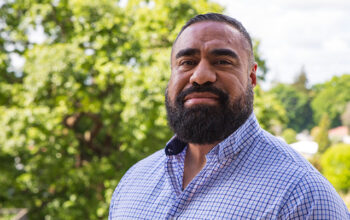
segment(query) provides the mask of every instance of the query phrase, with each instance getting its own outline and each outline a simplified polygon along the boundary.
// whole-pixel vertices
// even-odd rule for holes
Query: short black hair
[[[239,31],[246,40],[248,43],[250,47],[250,59],[253,63],[254,62],[254,58],[252,41],[250,35],[240,21],[236,20],[235,18],[229,17],[229,16],[217,13],[208,13],[204,14],[201,14],[197,15],[189,20],[187,22],[182,28],[176,38],[174,42],[174,44],[185,29],[191,25],[200,22],[206,21],[223,22],[228,24],[232,26]]]

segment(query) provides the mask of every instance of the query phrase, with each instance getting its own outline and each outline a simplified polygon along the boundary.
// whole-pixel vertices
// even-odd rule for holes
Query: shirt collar
[[[244,124],[237,129],[237,130],[224,140],[218,144],[219,145],[213,148],[218,148],[218,154],[219,160],[230,157],[237,154],[244,148],[251,146],[254,140],[254,137],[258,134],[261,129],[254,113],[252,113],[248,118]]]
[[[208,156],[217,155],[219,160],[226,158],[232,155],[236,154],[245,147],[250,146],[252,143],[254,138],[258,133],[260,131],[260,127],[254,113],[252,113],[248,118],[245,123],[241,126],[233,133],[228,137],[217,145],[206,155]],[[169,141],[166,145],[165,150],[166,155],[169,156],[179,154],[186,147],[187,143],[182,141],[175,135]]]
[[[175,134],[168,142],[166,145],[165,149],[165,153],[168,157],[169,156],[178,154],[183,151],[184,147],[185,148],[187,144],[188,143],[181,141]]]

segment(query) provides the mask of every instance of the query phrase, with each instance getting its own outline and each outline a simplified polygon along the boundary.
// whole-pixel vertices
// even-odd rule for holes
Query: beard
[[[179,139],[184,142],[198,144],[212,144],[225,139],[239,128],[249,117],[253,110],[253,104],[254,94],[252,85],[248,83],[245,93],[241,96],[233,100],[230,100],[229,95],[221,90],[209,84],[199,85],[195,85],[179,93],[175,100],[174,104],[172,104],[169,98],[167,89],[165,96],[168,123],[171,128]],[[210,92],[218,96],[218,105],[213,105],[199,104],[192,107],[184,107],[184,101],[185,97],[194,92]]]

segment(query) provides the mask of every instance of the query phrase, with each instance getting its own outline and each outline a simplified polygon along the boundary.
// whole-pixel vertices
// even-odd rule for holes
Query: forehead
[[[179,37],[175,43],[173,47],[173,54],[175,54],[179,51],[186,48],[194,48],[202,50],[208,49],[219,48],[228,48],[232,49],[236,51],[244,50],[249,51],[249,47],[248,43],[242,35],[237,29],[230,25],[223,22],[203,21],[191,25],[184,30]]]

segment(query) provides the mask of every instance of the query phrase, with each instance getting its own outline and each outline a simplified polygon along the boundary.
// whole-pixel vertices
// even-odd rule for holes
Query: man
[[[219,14],[211,13],[194,17],[182,28],[172,48],[171,61],[172,74],[166,92],[166,105],[169,124],[176,134],[167,144],[165,149],[157,152],[133,166],[125,175],[114,192],[110,207],[109,219],[169,219],[173,218],[186,219],[349,219],[349,213],[343,202],[329,182],[303,158],[286,144],[260,128],[253,112],[253,88],[256,84],[256,73],[257,65],[254,61],[251,39],[244,27],[235,19]]]

